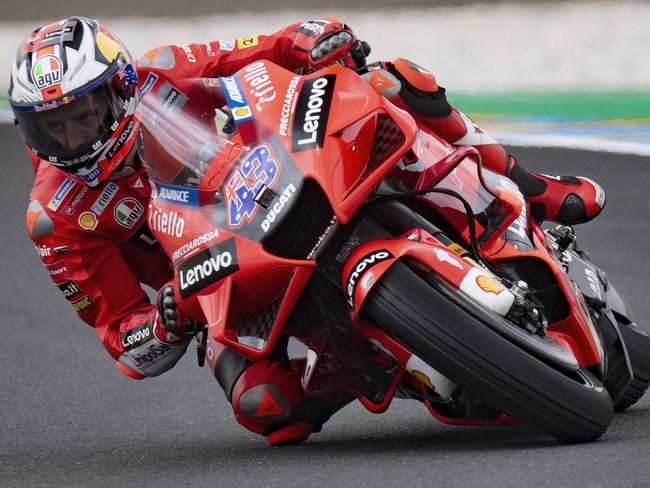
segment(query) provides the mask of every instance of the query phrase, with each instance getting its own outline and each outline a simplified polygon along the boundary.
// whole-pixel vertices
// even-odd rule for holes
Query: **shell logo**
[[[243,108],[237,108],[235,111],[235,115],[238,117],[245,117],[249,115],[250,113],[250,109],[246,107],[241,107]]]
[[[485,292],[488,293],[493,293],[497,295],[502,292],[504,288],[498,281],[493,278],[483,275],[481,275],[476,278],[477,285]]]
[[[425,385],[431,389],[434,390],[435,388],[430,379],[423,373],[417,370],[413,370],[411,373],[417,380]]]
[[[93,230],[97,227],[98,221],[96,216],[93,212],[87,211],[80,214],[78,220],[79,225],[83,228],[89,230]]]

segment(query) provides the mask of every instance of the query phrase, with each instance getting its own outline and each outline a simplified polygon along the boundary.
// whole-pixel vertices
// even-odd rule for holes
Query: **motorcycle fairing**
[[[465,293],[487,308],[503,316],[507,314],[514,300],[514,295],[502,285],[496,277],[486,270],[475,266],[456,254],[432,235],[421,229],[414,229],[395,239],[371,241],[360,246],[350,255],[343,268],[342,283],[353,321],[358,320],[360,311],[366,298],[388,268],[398,259],[410,258],[428,270],[432,271],[444,281]]]
[[[266,97],[265,103],[256,103],[249,95],[251,78],[241,71],[230,85],[229,101],[231,111],[241,110],[238,127],[253,125],[255,141],[246,146],[239,131],[225,141],[206,130],[206,115],[194,125],[192,113],[175,112],[164,116],[181,118],[175,123],[155,114],[147,123],[151,130],[168,131],[167,137],[176,138],[183,125],[190,124],[194,135],[186,140],[196,145],[195,149],[176,143],[173,147],[173,159],[190,169],[189,174],[199,179],[197,186],[201,196],[198,206],[163,198],[152,198],[150,209],[154,232],[169,255],[174,257],[175,278],[182,284],[182,306],[191,315],[208,323],[211,337],[255,360],[269,355],[282,331],[283,326],[315,266],[313,260],[284,258],[266,251],[264,245],[283,224],[283,220],[298,206],[307,181],[315,182],[327,199],[337,220],[343,223],[349,219],[412,143],[417,131],[410,116],[388,102],[351,71],[335,67],[310,76],[298,77],[264,60],[256,65],[256,71],[267,73],[275,96]],[[180,177],[171,178],[159,163],[151,176],[157,189],[170,184],[183,186]],[[209,98],[202,90],[216,90],[213,81],[209,86],[198,80],[188,80],[186,93],[199,92],[202,101]],[[282,132],[277,125],[286,100],[291,102],[293,122]],[[313,143],[297,151],[294,146],[313,139]],[[241,106],[235,107],[231,99],[240,94]],[[197,165],[198,154],[212,159]],[[156,182],[156,174],[165,174],[164,182]],[[215,302],[228,313],[216,313]],[[157,102],[145,107],[165,105]],[[199,200],[193,192],[190,200]],[[207,238],[205,229],[213,229]],[[316,237],[328,230],[323,227]],[[176,227],[170,230],[172,220]]]

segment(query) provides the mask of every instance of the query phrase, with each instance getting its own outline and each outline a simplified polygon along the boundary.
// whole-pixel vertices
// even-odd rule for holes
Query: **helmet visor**
[[[72,169],[80,166],[93,155],[101,150],[124,118],[132,97],[136,94],[136,84],[125,86],[116,76],[110,78],[105,84],[85,94],[64,97],[56,101],[28,107],[22,106],[12,106],[26,143],[33,150],[40,156],[55,165],[64,169]]]

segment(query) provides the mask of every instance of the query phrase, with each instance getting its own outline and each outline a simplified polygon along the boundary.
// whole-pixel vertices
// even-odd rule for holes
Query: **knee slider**
[[[403,58],[399,58],[388,64],[389,71],[398,78],[401,83],[401,87],[399,95],[406,105],[417,114],[425,117],[440,118],[450,116],[452,109],[446,98],[445,89],[438,86],[435,76],[419,66]]]
[[[294,408],[303,400],[304,394],[298,379],[293,372],[283,368],[277,361],[262,360],[252,364],[242,372],[232,387],[231,403],[238,422],[247,429],[253,432],[261,434],[268,432],[271,426],[282,423],[290,417]]]

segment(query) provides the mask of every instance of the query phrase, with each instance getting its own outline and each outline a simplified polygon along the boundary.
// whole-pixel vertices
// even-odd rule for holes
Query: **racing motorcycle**
[[[140,114],[146,140],[142,156],[149,169],[152,194],[148,218],[150,228],[173,262],[180,309],[205,326],[197,334],[199,364],[215,367],[215,344],[222,343],[253,362],[268,357],[291,338],[305,346],[300,383],[308,395],[334,387],[347,389],[372,413],[384,412],[395,397],[419,400],[433,417],[448,424],[481,425],[527,424],[563,442],[579,442],[599,439],[612,421],[613,413],[633,405],[645,392],[650,382],[650,339],[606,276],[578,246],[572,227],[544,229],[528,215],[525,199],[513,182],[482,167],[479,153],[472,147],[454,147],[417,125],[412,117],[375,92],[358,71],[335,66],[301,77],[267,61],[257,61],[230,77],[186,80],[143,96]]]

